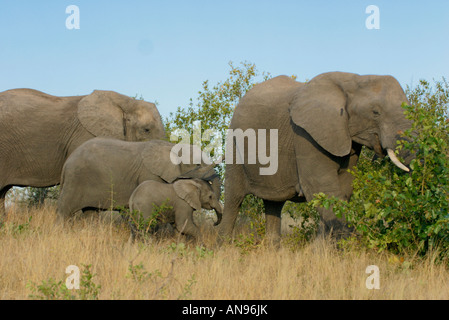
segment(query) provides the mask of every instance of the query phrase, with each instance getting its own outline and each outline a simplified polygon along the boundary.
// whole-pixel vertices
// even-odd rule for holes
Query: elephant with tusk
[[[60,195],[58,200],[57,209],[60,220],[64,221],[72,217],[78,210],[89,211],[96,209],[109,209],[116,206],[128,206],[130,197],[135,189],[143,182],[149,180],[164,183],[172,183],[178,179],[200,179],[209,181],[216,199],[220,199],[221,191],[221,181],[214,169],[215,163],[208,165],[204,163],[195,164],[192,157],[185,162],[173,163],[172,158],[179,155],[173,151],[175,144],[162,140],[152,140],[144,142],[130,142],[106,138],[95,138],[86,142],[73,152],[66,162],[62,171]],[[195,152],[202,152],[197,145],[186,145],[190,150],[191,157]],[[221,220],[221,210],[217,214],[219,221]],[[208,158],[204,154],[203,159]]]
[[[264,130],[277,129],[278,139],[277,151],[278,157],[278,170],[272,175],[260,175],[260,168],[265,166],[259,162],[253,163],[236,163],[235,159],[227,159],[225,175],[225,203],[223,217],[219,232],[221,240],[231,235],[240,206],[245,196],[251,194],[263,199],[266,213],[267,235],[278,242],[280,235],[280,214],[285,201],[311,201],[315,194],[322,192],[328,195],[348,200],[352,193],[352,175],[347,171],[357,164],[362,145],[372,149],[381,157],[387,154],[393,163],[404,171],[410,171],[406,164],[410,163],[412,156],[401,150],[399,156],[404,159],[405,164],[399,160],[394,151],[398,140],[405,139],[400,134],[410,128],[412,123],[405,117],[401,104],[408,103],[405,93],[396,79],[390,76],[367,75],[339,72],[329,72],[317,76],[306,83],[300,83],[287,76],[278,76],[255,86],[242,98],[236,108],[230,125],[230,129],[253,130]],[[330,209],[318,208],[321,218],[320,232],[324,234],[331,233],[338,238],[346,236],[353,231],[347,225],[344,217],[338,219]],[[264,142],[257,141],[258,146],[263,145],[268,151],[270,142],[268,138]],[[244,160],[248,155],[248,142],[243,147]],[[232,148],[242,149],[232,140]]]
[[[50,187],[59,183],[62,170],[64,163],[71,153],[84,142],[97,136],[108,137],[130,141],[143,141],[151,139],[162,139],[166,136],[159,112],[153,103],[135,99],[112,91],[95,90],[90,95],[61,97],[53,96],[33,89],[14,89],[0,93],[0,217],[5,214],[4,202],[7,191],[14,186]]]

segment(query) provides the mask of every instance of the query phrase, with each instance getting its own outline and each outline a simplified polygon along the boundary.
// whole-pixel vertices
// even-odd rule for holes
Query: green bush
[[[403,105],[407,117],[413,121],[413,127],[405,133],[409,140],[398,142],[398,149],[402,148],[413,152],[416,156],[410,164],[411,172],[407,173],[397,168],[386,159],[371,161],[366,153],[362,156],[356,169],[351,172],[355,178],[353,183],[354,192],[349,202],[318,194],[313,202],[314,206],[332,207],[333,211],[340,217],[344,215],[350,224],[353,225],[363,244],[379,251],[388,250],[397,254],[412,253],[424,255],[430,250],[439,249],[442,256],[447,254],[449,247],[449,143],[449,125],[447,115],[447,107],[449,99],[449,88],[445,80],[437,82],[436,93],[432,90],[426,81],[421,81],[419,86],[413,90],[408,89],[409,100],[414,104],[414,107]]]

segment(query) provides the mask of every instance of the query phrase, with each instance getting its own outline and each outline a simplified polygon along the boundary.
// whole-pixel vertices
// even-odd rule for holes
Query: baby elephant
[[[193,211],[203,209],[216,210],[217,216],[216,226],[221,222],[223,208],[212,187],[211,182],[200,179],[194,178],[192,179],[181,179],[177,180],[173,183],[166,183],[149,180],[143,182],[135,189],[130,198],[129,202],[129,206],[131,213],[135,210],[140,211],[144,219],[150,218],[154,207],[163,205],[172,207],[172,209],[164,212],[164,220],[170,223],[174,223],[177,230],[186,235],[192,236],[197,239],[199,238],[199,230],[193,221]],[[135,234],[134,226],[131,226],[131,235],[134,240]]]

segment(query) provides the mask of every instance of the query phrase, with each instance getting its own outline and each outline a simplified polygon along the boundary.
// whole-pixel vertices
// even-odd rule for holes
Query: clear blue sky
[[[195,99],[203,81],[208,79],[213,83],[226,79],[229,60],[237,64],[242,61],[254,62],[259,70],[269,72],[274,76],[282,74],[296,74],[299,80],[310,79],[325,71],[343,71],[364,74],[390,74],[396,77],[403,86],[417,83],[420,78],[430,80],[449,76],[449,1],[436,0],[418,1],[342,0],[336,1],[262,0],[152,1],[145,0],[34,1],[0,0],[0,91],[22,87],[34,88],[55,95],[85,95],[96,89],[113,90],[132,96],[139,94],[149,101],[158,100],[160,113],[165,117],[179,106],[187,106],[190,97]],[[368,5],[377,5],[380,11],[380,30],[368,30],[364,24],[369,14],[364,12]],[[70,5],[78,5],[80,12],[80,30],[66,29],[66,8]]]

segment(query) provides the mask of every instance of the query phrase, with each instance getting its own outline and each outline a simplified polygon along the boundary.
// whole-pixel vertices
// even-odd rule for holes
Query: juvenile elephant
[[[131,195],[129,202],[129,206],[131,213],[135,210],[140,211],[144,219],[150,218],[155,206],[160,206],[164,204],[173,208],[164,212],[163,221],[170,223],[174,223],[178,232],[198,238],[199,236],[199,230],[193,221],[193,210],[199,210],[202,208],[210,210],[214,209],[217,214],[217,221],[215,225],[219,224],[221,220],[223,210],[222,206],[213,189],[210,181],[194,178],[196,179],[181,179],[177,180],[173,183],[164,183],[152,180],[145,181],[138,186]],[[132,236],[134,239],[135,233],[134,226],[131,226]],[[166,199],[169,199],[167,203]]]
[[[219,232],[222,238],[231,234],[241,203],[248,193],[263,199],[266,211],[267,235],[278,241],[280,234],[280,214],[285,201],[310,201],[316,193],[320,192],[343,199],[349,199],[352,193],[352,177],[348,170],[355,166],[363,145],[373,150],[381,157],[387,153],[392,161],[403,170],[408,171],[407,167],[399,161],[394,152],[398,140],[402,139],[401,134],[412,125],[405,117],[400,104],[408,102],[406,96],[397,80],[391,76],[361,75],[339,72],[332,72],[319,75],[306,83],[300,83],[287,76],[279,76],[254,86],[240,101],[234,112],[229,128],[242,132],[262,130],[277,129],[278,141],[277,150],[271,151],[267,132],[266,141],[256,140],[256,146],[264,148],[265,154],[275,152],[278,157],[277,171],[270,175],[262,175],[260,169],[266,166],[257,159],[256,164],[236,163],[235,153],[240,153],[242,159],[248,159],[248,145],[239,143],[235,136],[228,136],[228,142],[235,151],[233,159],[226,152],[225,193],[225,201],[223,217]],[[345,236],[352,231],[347,226],[344,218],[338,219],[332,211],[320,208],[322,234],[332,232],[335,237]],[[411,156],[401,151],[400,155],[406,164],[411,161]]]
[[[134,99],[112,91],[105,91],[95,90],[91,94],[82,96],[57,97],[38,91],[30,89],[16,89],[0,92],[0,221],[5,212],[4,201],[6,193],[12,186],[50,187],[59,183],[63,165],[70,154],[84,142],[97,136],[105,136],[128,141],[140,141],[164,138],[164,128],[157,107],[152,103]]]
[[[214,164],[209,165],[203,164],[194,164],[192,160],[176,164],[172,162],[171,156],[178,155],[172,149],[175,144],[162,140],[152,140],[144,142],[130,142],[106,138],[95,138],[86,142],[73,152],[64,165],[61,180],[60,194],[57,207],[58,214],[62,220],[69,218],[78,210],[105,209],[117,206],[128,206],[130,196],[141,183],[147,180],[152,180],[160,182],[171,183],[180,178],[199,178],[210,181],[216,197],[220,199],[221,189],[221,182],[214,169]],[[190,146],[192,156],[194,146]]]

